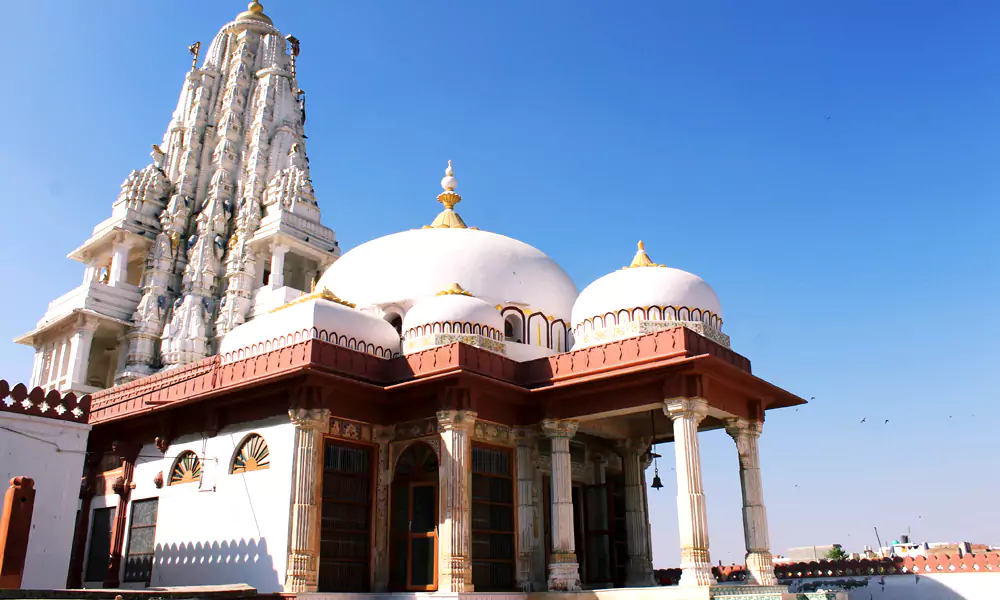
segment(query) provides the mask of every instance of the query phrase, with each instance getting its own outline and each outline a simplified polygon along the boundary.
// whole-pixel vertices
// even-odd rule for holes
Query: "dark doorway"
[[[390,514],[391,550],[390,575],[390,587],[397,591],[433,591],[437,589],[437,537],[438,511],[438,459],[432,447],[418,441],[405,449],[396,462],[392,484]]]
[[[324,461],[320,545],[320,561],[318,590],[322,592],[370,592],[371,570],[371,534],[373,453],[371,448],[328,439],[325,446]]]
[[[85,576],[85,581],[93,582],[98,581],[103,582],[107,576],[110,553],[110,548],[112,528],[116,507],[94,509],[93,514],[90,541],[88,548],[87,562]]]

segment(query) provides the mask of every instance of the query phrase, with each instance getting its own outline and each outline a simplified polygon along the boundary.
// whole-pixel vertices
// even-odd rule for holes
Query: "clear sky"
[[[995,518],[997,437],[1000,428],[997,205],[1000,198],[1000,3],[959,1],[694,2],[520,1],[494,2],[269,0],[264,6],[279,28],[301,39],[300,84],[308,93],[308,152],[323,215],[346,249],[378,236],[429,223],[440,209],[435,200],[446,159],[454,159],[465,221],[536,245],[563,265],[580,287],[628,262],[640,237],[654,260],[697,273],[715,286],[735,350],[751,358],[756,374],[813,401],[805,407],[769,413],[760,446],[773,549],[838,542],[853,550],[875,543],[873,525],[886,541],[912,528],[915,539],[1000,543],[1000,522]],[[221,25],[245,7],[241,2],[190,0],[78,2],[6,2],[0,50],[7,59],[0,158],[3,206],[1,336],[8,340],[31,329],[48,302],[81,283],[84,267],[65,258],[107,215],[126,174],[147,164],[150,145],[160,142],[189,65],[188,44],[209,41]],[[744,557],[737,460],[731,440],[721,431],[701,436],[713,559],[731,563]],[[678,565],[672,447],[664,445],[660,465],[666,487],[650,493],[656,566]],[[0,343],[0,377],[19,382],[30,377],[31,349]]]

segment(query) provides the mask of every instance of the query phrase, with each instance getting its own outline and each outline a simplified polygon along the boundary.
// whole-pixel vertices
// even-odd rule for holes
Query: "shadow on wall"
[[[158,544],[155,549],[155,561],[150,585],[156,587],[196,585],[246,584],[255,587],[261,594],[281,591],[282,585],[265,540],[250,540],[172,544]]]

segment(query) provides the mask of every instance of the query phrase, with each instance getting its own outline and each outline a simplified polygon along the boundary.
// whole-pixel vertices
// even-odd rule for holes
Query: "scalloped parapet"
[[[40,387],[36,387],[29,392],[26,386],[22,383],[16,384],[12,389],[6,380],[0,380],[0,412],[4,412],[71,422],[88,423],[90,411],[91,395],[86,395],[78,398],[73,392],[62,394],[54,390],[47,393]]]

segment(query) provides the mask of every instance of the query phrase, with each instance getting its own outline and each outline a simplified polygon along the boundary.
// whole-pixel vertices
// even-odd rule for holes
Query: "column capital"
[[[547,437],[552,439],[559,438],[573,438],[577,431],[580,424],[576,421],[572,420],[546,419],[541,422],[542,433]]]
[[[286,245],[277,243],[271,243],[270,248],[272,254],[284,254],[288,252],[290,248]]]
[[[761,434],[763,425],[762,421],[744,419],[735,417],[725,419],[726,426],[725,427],[726,431],[733,439],[738,441],[738,437],[743,436],[749,436],[757,439]]]
[[[305,429],[319,429],[324,430],[328,428],[330,417],[330,411],[327,409],[315,409],[293,408],[288,411],[289,418],[297,427]]]
[[[673,420],[684,418],[692,419],[699,423],[707,416],[708,403],[703,399],[696,397],[685,398],[681,397],[667,400],[664,401],[664,414]]]
[[[471,432],[474,426],[477,416],[477,412],[470,410],[439,410],[436,415],[437,417],[439,428],[442,432],[457,429],[463,430]]]

